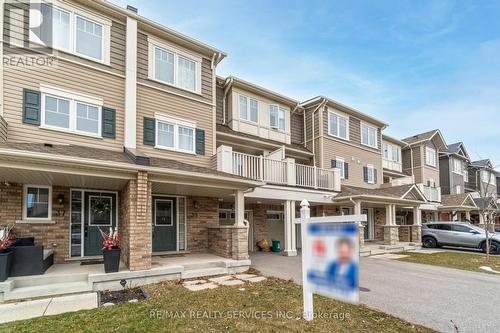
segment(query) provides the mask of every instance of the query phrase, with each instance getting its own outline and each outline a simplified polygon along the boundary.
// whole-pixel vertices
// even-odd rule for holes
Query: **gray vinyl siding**
[[[148,38],[147,34],[139,31],[137,41],[138,53],[137,57],[138,61],[137,69],[138,83],[143,83],[164,90],[210,103],[212,103],[213,72],[211,68],[211,60],[204,58],[202,59],[201,70],[201,95],[194,93],[166,84],[149,79],[148,76],[149,51]]]
[[[451,176],[450,171],[450,158],[447,156],[443,156],[439,158],[440,171],[440,175],[441,193],[444,194],[451,194],[451,187],[452,185],[450,181]]]
[[[297,143],[299,144],[304,142],[304,115],[301,113],[294,113],[291,117],[291,142],[293,143]]]
[[[224,90],[222,86],[217,85],[216,88],[216,120],[217,124],[223,124],[224,119],[223,112],[223,106]]]
[[[106,17],[112,21],[110,32],[110,43],[111,47],[110,54],[110,66],[105,64],[80,57],[76,55],[62,51],[54,52],[57,57],[85,65],[90,66],[117,74],[121,75],[125,75],[125,52],[126,26],[124,22],[121,22],[111,17]],[[18,0],[14,0],[6,3],[4,13],[4,31],[3,29],[4,40],[12,45],[23,45],[26,47],[32,46],[29,41],[29,2]],[[24,50],[24,52],[34,56],[36,53],[32,50]],[[6,47],[4,52],[6,56],[10,54],[10,48]],[[79,3],[80,7],[83,4]],[[99,15],[103,15],[101,12]],[[14,54],[18,52],[14,51]]]

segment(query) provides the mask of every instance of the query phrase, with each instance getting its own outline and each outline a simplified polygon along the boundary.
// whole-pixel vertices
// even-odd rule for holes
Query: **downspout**
[[[413,150],[411,145],[409,145],[410,151],[411,167],[411,174],[414,182],[415,182],[414,171],[413,153]]]
[[[303,109],[303,120],[304,136],[304,147],[307,147],[307,135],[306,118],[306,111],[307,110]]]
[[[231,86],[233,82],[233,77],[230,77],[229,80],[226,81],[224,85],[223,101],[223,105],[222,109],[223,113],[223,120],[222,124],[225,125],[226,123],[226,101],[227,93]]]
[[[322,101],[313,111],[311,115],[312,127],[312,145],[313,161],[313,165],[316,166],[315,146],[315,124],[314,117],[316,113],[318,110],[326,105],[327,101],[323,99],[323,103]]]
[[[213,139],[212,137],[213,143],[212,145],[213,149],[213,155],[217,154],[216,135],[216,120],[217,116],[216,103],[217,105],[216,98],[216,68],[217,64],[220,59],[221,55],[220,53],[214,53],[211,60],[212,80],[212,101],[213,123],[213,135],[212,133]]]

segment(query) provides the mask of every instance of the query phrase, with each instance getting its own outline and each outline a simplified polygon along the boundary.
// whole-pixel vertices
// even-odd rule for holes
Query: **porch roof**
[[[129,154],[124,151],[117,151],[86,147],[74,145],[63,145],[24,143],[0,143],[0,159],[5,161],[15,159],[19,159],[34,162],[57,162],[55,168],[65,165],[92,168],[97,169],[101,168],[124,172],[134,173],[138,171],[145,171],[160,176],[166,175],[185,176],[215,180],[228,181],[234,183],[238,183],[247,187],[252,187],[264,185],[262,182],[257,181],[208,168],[189,164],[170,159],[153,157],[149,157],[149,165],[143,165],[132,158]],[[0,166],[6,166],[7,162],[0,164]]]
[[[374,201],[389,203],[411,204],[412,205],[424,203],[426,202],[424,195],[417,186],[413,184],[408,185],[394,186],[390,187],[373,189],[342,185],[340,193],[335,197],[331,199],[334,201],[349,201],[351,200]]]
[[[444,195],[441,196],[441,205],[438,210],[448,210],[452,209],[459,210],[473,210],[478,208],[475,202],[470,193],[462,193],[464,194]]]

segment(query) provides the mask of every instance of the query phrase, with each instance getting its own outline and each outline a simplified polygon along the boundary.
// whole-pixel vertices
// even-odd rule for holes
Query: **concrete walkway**
[[[4,304],[0,304],[0,323],[4,323],[12,321],[28,319],[43,316],[52,315],[63,313],[96,308],[97,306],[97,292],[92,292],[90,293],[80,294],[49,298],[20,302]]]
[[[416,264],[375,257],[361,258],[360,277],[360,285],[362,289],[360,296],[361,302],[370,307],[401,318],[405,320],[444,332],[457,332],[455,324],[459,332],[493,332],[498,331],[500,324],[500,277],[492,274],[472,272],[427,265]],[[285,279],[291,279],[301,284],[301,257],[286,257],[274,254],[262,253],[256,253],[251,256],[252,266],[266,276],[273,276]]]

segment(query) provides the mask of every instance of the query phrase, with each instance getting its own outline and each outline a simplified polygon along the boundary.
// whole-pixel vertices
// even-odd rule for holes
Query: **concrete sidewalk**
[[[90,293],[80,294],[56,297],[34,300],[12,303],[0,304],[0,323],[4,323],[19,320],[21,320],[44,316],[95,308],[97,307],[97,292],[92,292]]]
[[[500,297],[500,277],[492,274],[473,272],[442,267],[418,264],[397,261],[375,256],[360,259],[360,301],[370,307],[414,323],[419,324],[443,332],[456,332],[455,324],[459,332],[496,332],[500,326]],[[266,253],[253,253],[251,257],[253,267],[258,270],[265,276],[272,276],[284,279],[292,279],[300,285],[302,280],[301,265],[301,257],[288,257]]]

